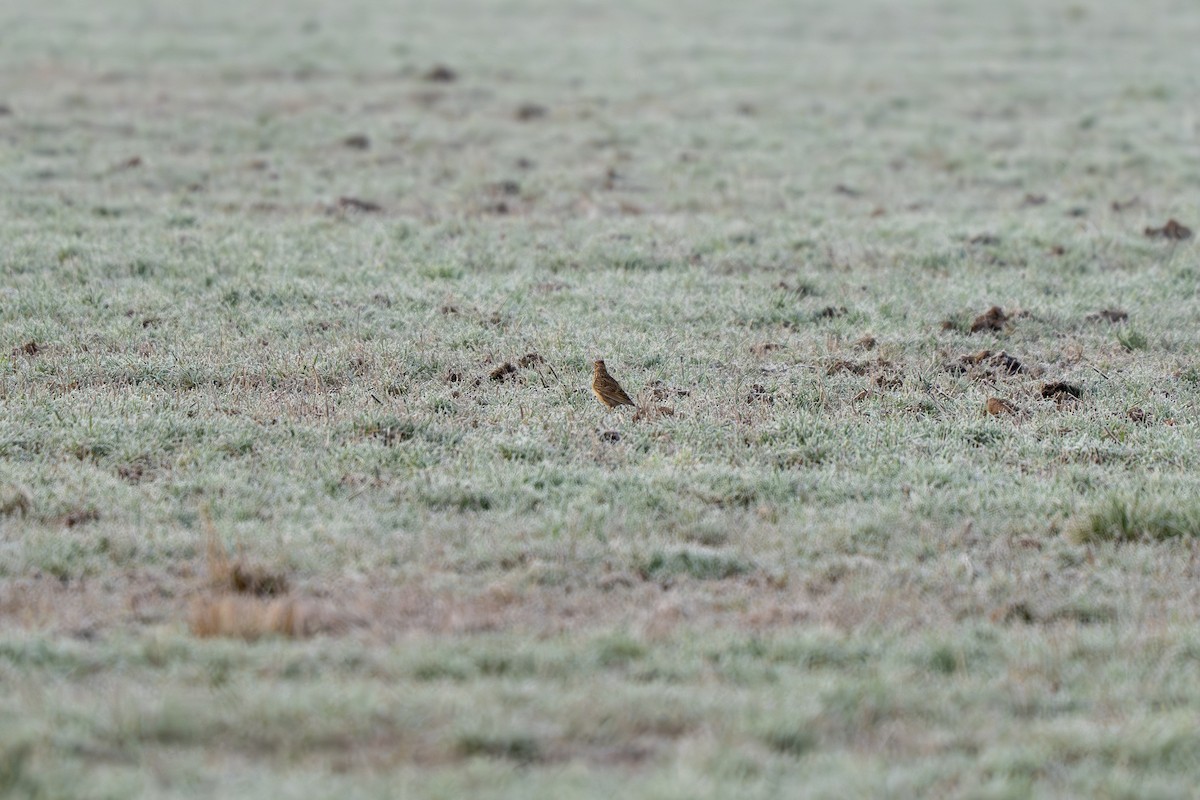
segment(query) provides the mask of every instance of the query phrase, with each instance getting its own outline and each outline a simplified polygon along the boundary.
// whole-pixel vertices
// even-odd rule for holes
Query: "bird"
[[[599,402],[610,409],[624,405],[634,406],[635,404],[621,386],[607,371],[604,360],[594,361],[594,376],[592,386],[592,390]]]

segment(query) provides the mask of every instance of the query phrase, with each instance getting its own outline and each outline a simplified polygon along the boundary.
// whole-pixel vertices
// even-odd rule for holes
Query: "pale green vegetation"
[[[321,3],[5,2],[0,10],[0,458],[0,794],[34,797],[1181,797],[1200,783],[1200,513],[1198,265],[1196,240],[1146,236],[1146,228],[1200,224],[1200,6],[1184,3],[889,2]],[[206,589],[206,519],[231,553],[284,576],[319,632],[301,640],[199,639],[188,631],[188,605]],[[587,389],[598,356],[642,405],[671,415],[605,412]],[[1007,320],[972,334],[974,319],[996,304]],[[1009,399],[1019,413],[986,416],[988,397]]]

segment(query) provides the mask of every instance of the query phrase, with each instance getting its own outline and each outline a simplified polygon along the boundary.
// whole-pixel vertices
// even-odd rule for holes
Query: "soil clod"
[[[1111,323],[1120,323],[1128,320],[1128,313],[1123,310],[1112,308],[1107,308],[1088,315],[1086,319],[1093,322],[1104,321]]]
[[[991,397],[987,399],[986,410],[987,414],[993,416],[1014,415],[1018,413],[1020,409],[1008,400],[997,397]]]
[[[361,199],[349,196],[343,196],[338,199],[337,204],[337,209],[343,211],[348,211],[366,213],[376,213],[382,211],[382,206],[375,202]]]
[[[1076,400],[1082,397],[1082,390],[1077,386],[1064,382],[1051,382],[1043,384],[1040,390],[1041,397],[1045,399],[1052,399],[1060,403]]]
[[[423,79],[429,82],[442,83],[449,83],[458,80],[459,75],[455,70],[443,64],[439,64],[434,66],[423,75]]]
[[[1192,237],[1192,230],[1171,217],[1161,228],[1146,227],[1144,233],[1147,237],[1154,238],[1163,238],[1171,240],[1184,240]]]
[[[978,316],[973,322],[970,329],[970,333],[976,333],[984,331],[1002,331],[1009,317],[1000,306],[992,306],[989,310]]]
[[[489,374],[490,379],[495,382],[503,382],[516,372],[516,367],[509,362],[505,362],[492,370]]]
[[[526,122],[544,118],[548,113],[548,109],[544,106],[534,103],[526,103],[519,106],[515,113],[515,118],[519,121]]]

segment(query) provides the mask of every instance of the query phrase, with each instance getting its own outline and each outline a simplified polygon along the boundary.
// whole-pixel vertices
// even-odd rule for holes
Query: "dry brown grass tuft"
[[[312,635],[318,630],[317,616],[313,610],[301,601],[291,598],[269,600],[233,594],[200,597],[192,602],[189,617],[189,627],[192,634],[201,638],[230,637],[252,640],[272,635],[296,638]]]
[[[19,486],[7,486],[0,489],[0,517],[15,515],[25,516],[29,514],[32,508],[32,500],[29,491]]]
[[[287,575],[260,565],[230,558],[206,509],[201,509],[201,517],[206,537],[207,585],[200,596],[192,601],[189,611],[189,629],[193,635],[204,638],[229,637],[251,640],[273,635],[295,638],[309,636],[330,626],[322,622],[316,604],[293,597],[282,597],[290,590]]]
[[[260,565],[230,558],[218,535],[207,511],[202,511],[202,520],[206,533],[206,556],[210,589],[215,592],[230,591],[258,596],[278,596],[286,594],[290,588],[287,575]]]

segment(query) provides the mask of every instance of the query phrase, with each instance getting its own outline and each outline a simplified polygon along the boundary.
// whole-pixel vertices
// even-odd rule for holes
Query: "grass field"
[[[1182,2],[694,2],[233,3],[0,2],[0,794],[36,798],[358,797],[507,798],[1186,797],[1200,781],[1200,327],[1200,248],[1168,221],[1200,226],[1200,6]],[[606,412],[588,390],[599,357],[643,408]]]

